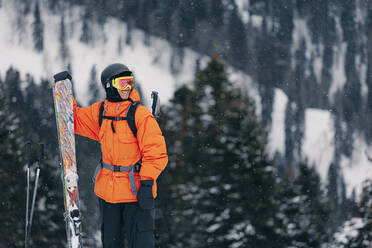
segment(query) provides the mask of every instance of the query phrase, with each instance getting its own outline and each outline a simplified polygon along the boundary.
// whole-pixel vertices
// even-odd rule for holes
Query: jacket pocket
[[[127,144],[137,143],[137,138],[135,137],[134,136],[129,130],[129,132],[125,132],[121,131],[123,132],[118,132],[118,139],[120,143]]]
[[[133,195],[131,190],[131,186],[128,174],[128,172],[116,172],[113,177],[114,182],[113,185],[113,197],[115,202],[130,201],[135,201],[136,199],[136,195]]]
[[[118,132],[118,145],[117,149],[118,149],[117,153],[119,158],[119,161],[130,161],[138,159],[139,157],[140,152],[137,140],[133,135],[132,133],[124,132]]]

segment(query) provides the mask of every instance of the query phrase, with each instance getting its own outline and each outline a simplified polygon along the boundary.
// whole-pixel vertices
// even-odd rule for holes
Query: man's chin
[[[131,92],[127,91],[129,92],[119,92],[119,95],[122,97],[120,98],[127,99],[129,97],[129,93]]]

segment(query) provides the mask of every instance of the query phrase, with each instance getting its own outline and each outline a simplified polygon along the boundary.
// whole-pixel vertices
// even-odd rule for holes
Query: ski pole
[[[29,202],[30,178],[30,174],[31,156],[31,143],[32,142],[28,141],[26,143],[26,150],[27,168],[27,186],[26,191],[27,189],[26,196],[26,213],[25,232],[25,247],[28,248],[28,225],[29,225],[28,221],[29,217],[28,219],[29,212],[28,214],[29,206]]]
[[[157,119],[158,119],[160,115],[160,99],[158,95],[158,92],[156,91],[152,91],[151,98],[153,99],[152,106],[152,113],[156,120]]]
[[[33,218],[34,209],[37,192],[38,182],[40,172],[40,168],[44,155],[44,144],[41,143],[39,149],[39,158],[36,170],[35,186],[34,187],[33,197],[31,206],[30,219],[28,233],[27,237],[28,239],[30,238],[32,222]]]

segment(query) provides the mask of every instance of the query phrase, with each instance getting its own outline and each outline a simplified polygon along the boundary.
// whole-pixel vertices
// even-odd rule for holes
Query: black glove
[[[58,73],[53,76],[56,82],[67,79],[72,80],[72,78],[68,71],[65,71]]]
[[[154,183],[153,180],[142,180],[140,181],[141,185],[138,192],[137,197],[138,202],[140,207],[143,209],[149,210],[154,208],[154,200],[152,191],[152,187]]]

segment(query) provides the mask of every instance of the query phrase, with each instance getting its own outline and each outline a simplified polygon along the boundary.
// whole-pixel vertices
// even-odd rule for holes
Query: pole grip
[[[156,120],[157,119],[158,119],[160,115],[160,101],[159,96],[157,91],[152,91],[151,98],[153,99],[152,106],[152,113]]]
[[[45,147],[43,143],[40,143],[39,146],[39,163],[40,165],[43,159],[44,161],[44,154],[45,156],[44,151],[44,147]]]
[[[31,147],[31,143],[32,142],[28,141],[26,143],[26,156],[28,169],[30,167],[31,163],[31,158],[32,154]]]

